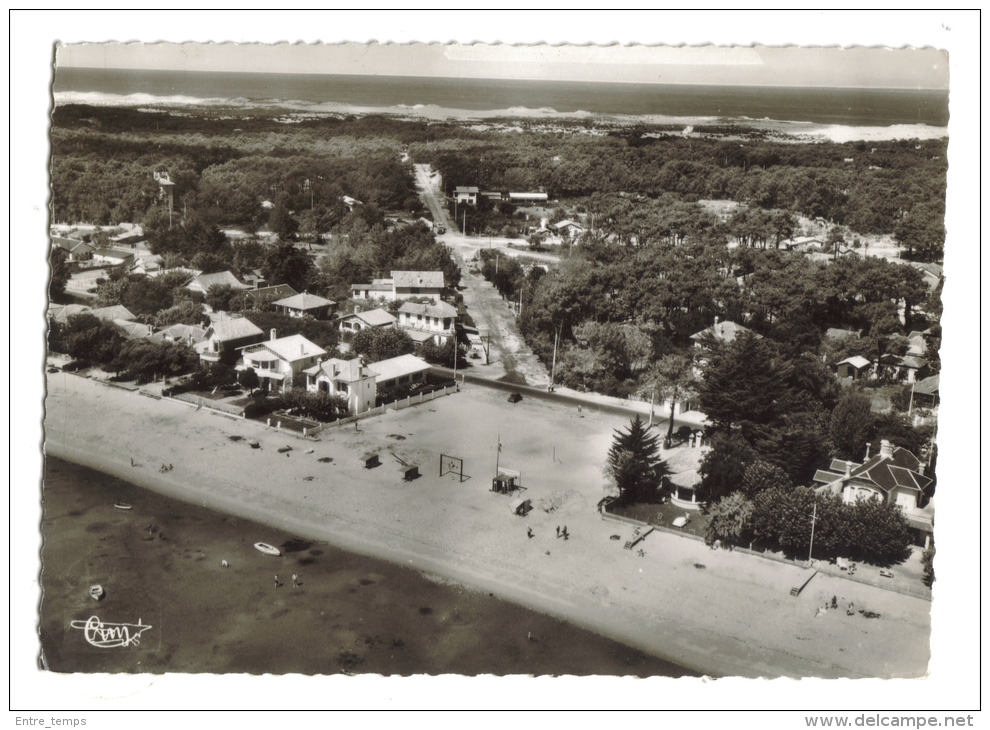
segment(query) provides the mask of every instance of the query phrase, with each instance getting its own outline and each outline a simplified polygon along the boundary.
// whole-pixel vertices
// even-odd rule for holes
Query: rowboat
[[[121,502],[114,503],[114,508],[121,510],[132,510],[132,506],[129,504]]]
[[[105,595],[105,591],[102,586],[98,584],[93,584],[89,589],[89,594],[94,600],[99,601],[103,599]]]
[[[261,552],[267,555],[276,556],[280,556],[281,552],[278,548],[269,544],[260,542],[254,544],[254,547]]]

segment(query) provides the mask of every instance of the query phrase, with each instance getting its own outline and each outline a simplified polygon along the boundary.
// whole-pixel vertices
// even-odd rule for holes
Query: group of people
[[[557,527],[557,538],[563,537],[565,540],[569,540],[569,534],[566,525],[565,525],[562,530],[560,526]]]
[[[291,577],[292,584],[294,588],[298,588],[301,584],[299,583],[297,574],[293,574]],[[275,579],[275,588],[280,588],[283,584],[280,582],[278,574],[275,574],[274,581]]]
[[[163,463],[162,463],[159,470],[161,474],[172,470],[173,469],[173,465],[171,463],[167,465]]]

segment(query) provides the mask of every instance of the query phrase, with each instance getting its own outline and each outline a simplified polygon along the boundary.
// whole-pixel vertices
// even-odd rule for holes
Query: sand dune
[[[167,401],[157,401],[63,373],[49,375],[46,424],[46,451],[173,496],[376,557],[380,557],[492,592],[507,599],[546,612],[696,670],[722,676],[917,677],[926,674],[929,658],[930,602],[819,574],[796,600],[787,593],[804,575],[800,568],[738,553],[710,550],[698,541],[654,532],[644,543],[645,557],[624,550],[611,534],[627,535],[632,528],[603,520],[594,509],[602,494],[601,465],[619,418],[577,413],[561,406],[529,401],[510,406],[499,393],[467,387],[459,394],[362,422],[359,429],[329,430],[311,444],[252,422],[222,417]],[[489,491],[499,437],[503,445],[501,465],[521,470],[525,493],[536,509],[525,519],[510,514],[508,498]],[[882,614],[874,620],[836,610],[816,618],[816,608],[833,597]],[[468,481],[438,475],[440,452],[464,457]],[[409,484],[400,480],[398,460],[420,464],[423,477]],[[380,451],[383,466],[365,471],[356,457],[366,450]],[[255,449],[228,436],[259,439],[263,448]],[[555,527],[567,525],[571,540],[556,539]],[[157,469],[162,462],[175,464],[165,475]],[[276,449],[291,444],[288,457]]]

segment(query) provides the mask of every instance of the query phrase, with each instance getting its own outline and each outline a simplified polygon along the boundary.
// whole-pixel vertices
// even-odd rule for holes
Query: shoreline
[[[482,402],[501,403],[501,397],[467,389],[429,405],[362,421],[362,431],[326,432],[325,440],[313,443],[290,440],[295,458],[282,458],[275,448],[288,440],[254,422],[229,419],[106,387],[63,372],[49,377],[45,452],[169,496],[264,524],[481,589],[695,671],[715,676],[914,677],[927,673],[931,603],[823,575],[797,602],[786,594],[802,570],[724,551],[716,551],[674,535],[650,535],[646,561],[610,542],[608,534],[621,528],[603,521],[576,489],[550,489],[556,471],[568,469],[564,484],[587,481],[588,467],[577,456],[607,443],[617,419],[584,417],[534,402],[507,414],[547,421],[548,432],[568,418],[576,429],[567,466],[538,467],[519,457],[535,508],[525,523],[509,514],[502,497],[488,493],[477,459],[465,460],[474,477],[463,484],[437,478],[429,458],[443,447],[417,448],[415,441],[437,438],[435,423],[458,423]],[[409,485],[399,485],[390,464],[368,472],[358,466],[352,455],[399,432],[409,433],[392,447],[393,454],[422,465],[424,476]],[[863,626],[842,620],[814,621],[818,595],[837,594],[880,612],[885,618]],[[553,523],[567,523],[575,537],[568,545],[552,542]],[[257,451],[228,439],[233,434],[258,438],[263,448]],[[175,470],[162,475],[151,471],[161,460],[176,462]],[[319,469],[336,473],[316,483],[304,480]],[[523,527],[529,523],[540,539],[527,541]],[[333,465],[313,464],[321,454],[332,454]],[[165,447],[176,456],[157,458]],[[131,468],[129,458],[147,466]],[[696,569],[702,559],[708,570]]]
[[[948,138],[949,127],[923,123],[894,122],[880,125],[713,115],[622,114],[617,112],[561,111],[551,108],[516,107],[482,110],[447,107],[431,104],[376,106],[337,102],[322,102],[286,99],[253,99],[205,98],[186,96],[159,96],[148,94],[115,94],[100,92],[58,91],[53,96],[55,106],[84,105],[173,113],[182,116],[219,115],[223,118],[250,117],[254,115],[274,116],[289,125],[302,121],[332,117],[381,115],[407,122],[448,122],[496,132],[523,131],[523,124],[527,131],[545,131],[599,134],[641,126],[677,126],[696,129],[688,135],[692,137],[716,136],[732,140],[739,135],[724,130],[730,128],[766,135],[771,141],[790,143],[827,141],[837,143],[860,141],[930,140]],[[717,133],[711,132],[708,127],[719,129]],[[579,123],[587,126],[572,127]]]

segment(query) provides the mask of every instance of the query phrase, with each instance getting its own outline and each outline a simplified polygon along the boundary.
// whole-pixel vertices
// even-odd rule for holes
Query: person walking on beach
[[[277,574],[275,574],[275,587],[277,588],[281,586],[279,579]]]
[[[556,531],[557,538],[559,538],[561,534],[560,526],[557,526]]]
[[[294,588],[298,588],[299,587],[298,578],[297,574],[293,574],[292,577],[292,584]]]
[[[569,538],[569,536],[566,525],[563,528],[562,533],[561,533],[566,542]]]
[[[527,529],[527,534],[528,538],[533,538],[534,534],[530,526]]]

